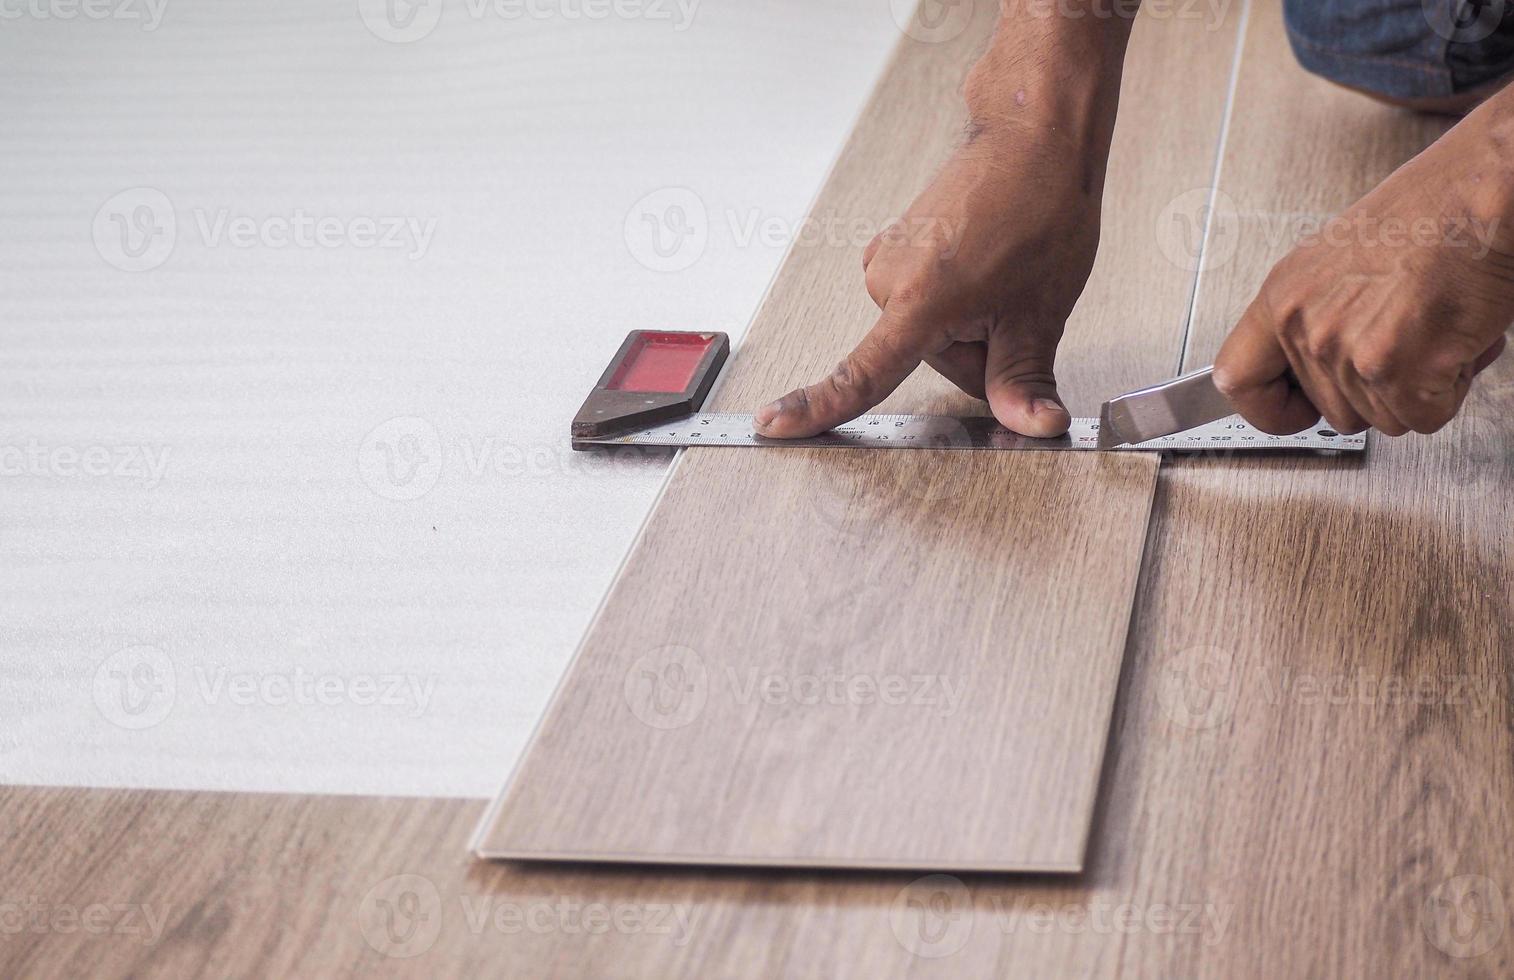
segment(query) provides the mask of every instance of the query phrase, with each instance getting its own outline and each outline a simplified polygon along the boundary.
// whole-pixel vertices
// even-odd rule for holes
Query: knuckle
[[[935,293],[940,284],[941,276],[939,270],[932,264],[926,264],[898,278],[889,291],[888,300],[890,304],[897,303],[908,306],[919,303]]]
[[[888,287],[888,275],[884,261],[876,260],[867,266],[864,273],[864,282],[866,290],[875,304],[881,308],[890,300],[890,291]]]
[[[876,387],[870,373],[857,355],[853,354],[839,362],[824,383],[829,386],[831,392],[841,400],[861,399],[865,400],[871,398]]]
[[[1257,314],[1272,325],[1280,333],[1298,332],[1303,326],[1303,298],[1285,259],[1276,266],[1263,282],[1258,292],[1253,306]]]
[[[1391,384],[1399,375],[1398,365],[1393,357],[1386,352],[1380,351],[1368,351],[1353,358],[1353,367],[1360,378],[1369,386],[1377,387]]]
[[[786,394],[779,401],[781,414],[790,415],[796,418],[807,418],[811,410],[810,387],[801,387]]]
[[[1337,340],[1332,332],[1315,330],[1306,332],[1302,338],[1301,348],[1307,357],[1314,362],[1334,362],[1337,349]]]

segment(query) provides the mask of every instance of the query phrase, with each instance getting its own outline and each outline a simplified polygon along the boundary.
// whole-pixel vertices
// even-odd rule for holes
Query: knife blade
[[[1211,366],[1168,381],[1124,394],[1105,402],[1101,408],[1098,441],[1098,449],[1111,449],[1124,444],[1134,444],[1188,430],[1235,414],[1235,410],[1213,384]]]

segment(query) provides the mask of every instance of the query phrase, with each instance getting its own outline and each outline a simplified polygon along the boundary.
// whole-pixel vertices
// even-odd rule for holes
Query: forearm
[[[1084,163],[1089,193],[1100,193],[1116,115],[1123,62],[1138,0],[1110,5],[1104,0],[1002,0],[999,23],[987,51],[969,73],[963,89],[970,120],[970,141],[994,143],[1004,139],[1032,139]]]
[[[1443,215],[1442,220],[1467,222],[1480,247],[1479,252],[1491,272],[1505,279],[1514,277],[1514,193],[1514,86],[1508,86],[1488,98],[1440,139],[1452,153],[1427,152],[1410,164],[1422,170],[1425,180],[1450,179],[1458,186],[1459,213]],[[1457,168],[1448,174],[1444,168],[1448,156]]]

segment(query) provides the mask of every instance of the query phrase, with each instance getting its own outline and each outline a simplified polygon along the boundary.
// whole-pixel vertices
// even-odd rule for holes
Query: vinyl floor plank
[[[477,843],[490,857],[878,868],[1073,871],[1082,866],[1158,461],[1137,455],[695,450],[685,452]],[[1106,199],[1103,253],[1064,342],[1064,390],[1073,411],[1089,415],[1107,395],[1171,375],[1178,364],[1194,271],[1150,244],[1169,202],[1211,178],[1235,42],[1233,18],[1212,30],[1197,21],[1149,20],[1136,26]],[[949,43],[903,41],[811,212],[824,227],[881,226],[919,191],[962,133],[960,81],[991,33],[995,5],[979,4],[967,29]],[[788,256],[716,395],[714,409],[740,411],[819,375],[869,329],[876,315],[859,275],[862,242],[816,238]],[[981,413],[987,410],[921,370],[881,410]]]
[[[1120,728],[1111,766],[1165,756],[1161,766],[1144,765],[1138,797],[1120,802],[1165,825],[1173,840],[1203,845],[1129,848],[1130,871],[1148,875],[1175,861],[1192,891],[1233,903],[1237,931],[1293,939],[1256,944],[1249,969],[1259,975],[1509,975],[1514,958],[1507,913],[1514,886],[1514,736],[1510,711],[1514,665],[1514,364],[1507,356],[1476,383],[1461,416],[1435,436],[1373,437],[1363,459],[1180,459],[1163,466],[1129,657],[1148,667],[1136,676],[1135,704],[1157,698],[1171,741],[1163,754],[1142,743],[1154,736]],[[1341,211],[1443,132],[1447,122],[1377,105],[1293,68],[1278,5],[1258,2],[1252,11],[1185,369],[1207,365],[1277,259],[1322,219]],[[1217,976],[1234,961],[1216,948],[1197,961]]]

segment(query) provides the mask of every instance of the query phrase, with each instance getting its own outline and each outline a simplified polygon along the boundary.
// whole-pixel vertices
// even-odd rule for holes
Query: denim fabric
[[[1301,65],[1309,71],[1342,84],[1396,98],[1447,96],[1482,86],[1514,71],[1514,0],[1285,0],[1285,19],[1291,45]]]

